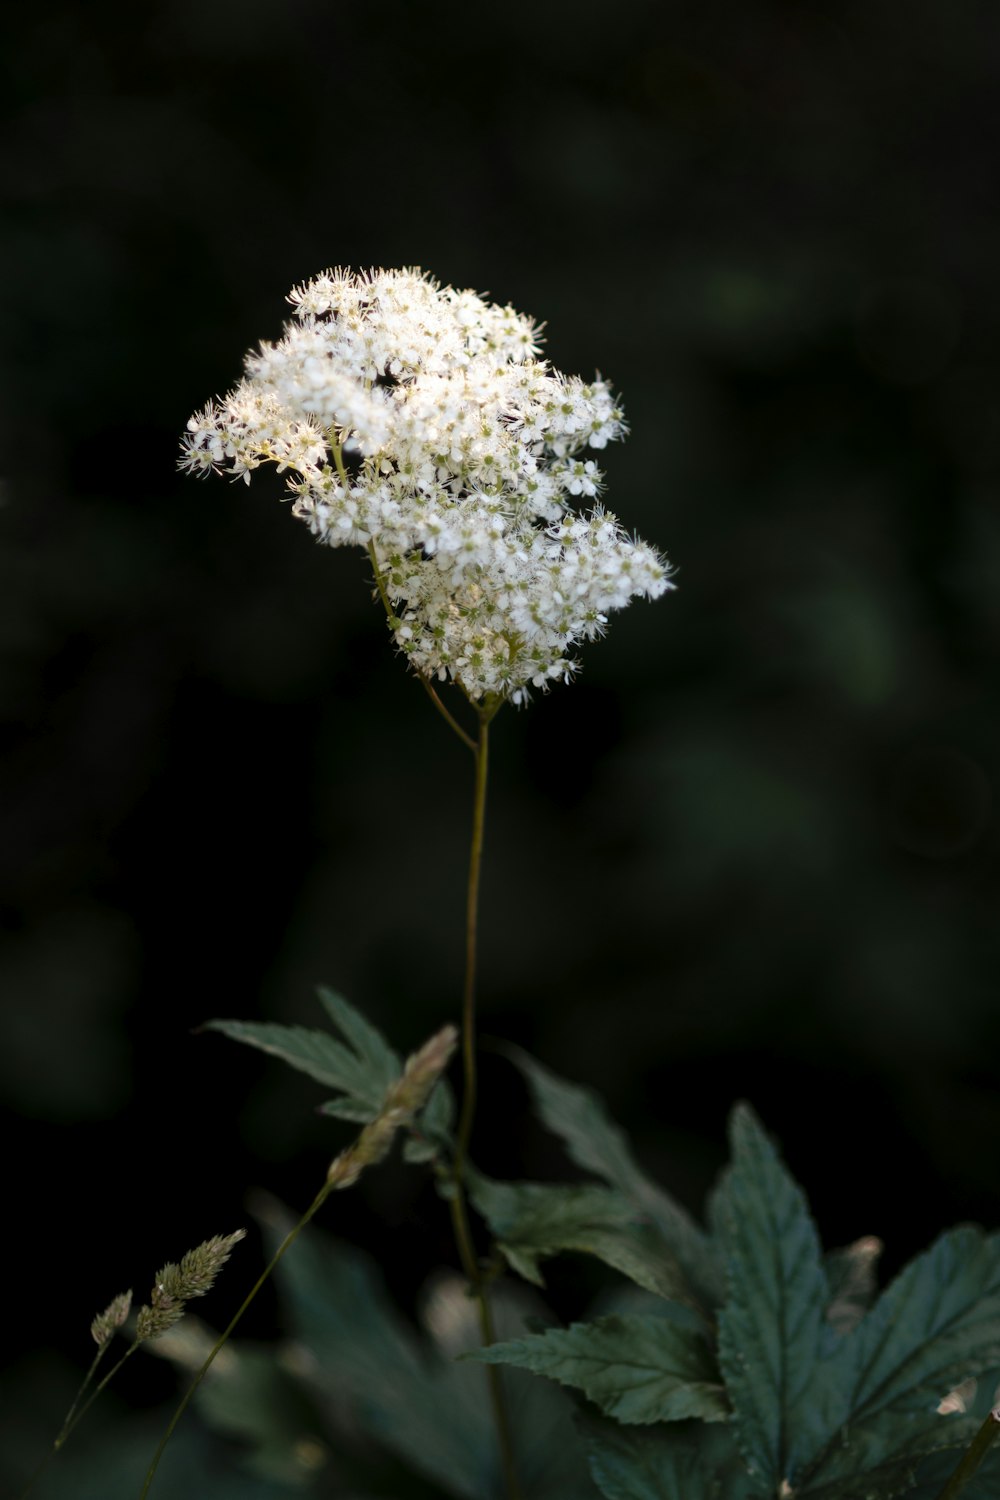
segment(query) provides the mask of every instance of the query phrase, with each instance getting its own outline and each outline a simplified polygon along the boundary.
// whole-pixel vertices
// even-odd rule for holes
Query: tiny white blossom
[[[529,688],[572,679],[575,643],[604,633],[608,614],[638,596],[657,598],[672,586],[666,561],[650,545],[628,536],[614,516],[599,507],[582,516],[572,502],[600,496],[604,476],[588,453],[626,434],[624,418],[605,380],[564,376],[539,357],[541,328],[512,308],[491,304],[473,292],[444,288],[416,269],[356,273],[332,268],[289,293],[295,316],[276,343],[263,343],[245,361],[245,378],[229,395],[198,412],[187,424],[181,466],[194,473],[226,472],[246,480],[265,462],[287,473],[295,511],[324,543],[372,549],[397,645],[426,677],[457,682],[469,698],[527,701]]]

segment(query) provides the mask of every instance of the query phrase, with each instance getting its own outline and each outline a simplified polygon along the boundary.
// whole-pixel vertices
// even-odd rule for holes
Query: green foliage
[[[684,1298],[711,1308],[722,1298],[722,1275],[714,1247],[689,1214],[662,1189],[648,1180],[635,1163],[623,1131],[609,1119],[603,1102],[591,1091],[563,1080],[521,1051],[512,1049],[510,1055],[526,1078],[541,1120],[563,1140],[573,1163],[599,1177],[627,1198],[659,1231],[687,1279],[689,1289]]]
[[[749,1108],[737,1107],[731,1122],[732,1159],[709,1203],[709,1240],[642,1178],[621,1135],[593,1096],[564,1083],[528,1060],[519,1058],[543,1119],[563,1137],[575,1162],[619,1184],[634,1202],[643,1202],[676,1258],[691,1267],[694,1248],[702,1244],[713,1281],[718,1267],[725,1269],[725,1292],[716,1311],[716,1350],[705,1346],[705,1324],[650,1315],[601,1319],[495,1346],[476,1355],[485,1362],[522,1367],[575,1387],[620,1424],[669,1424],[639,1440],[621,1434],[592,1438],[591,1463],[595,1479],[612,1500],[643,1500],[647,1497],[814,1496],[819,1500],[889,1500],[910,1490],[929,1454],[947,1449],[942,1462],[952,1467],[977,1423],[957,1402],[938,1411],[946,1396],[964,1377],[983,1374],[1000,1361],[1000,1238],[967,1226],[951,1231],[913,1262],[877,1300],[873,1270],[879,1243],[868,1240],[824,1258],[805,1198]],[[726,1453],[714,1439],[715,1468],[685,1418],[720,1419],[732,1410]],[[546,1235],[533,1226],[523,1188],[512,1221],[527,1245],[546,1242]],[[484,1206],[495,1230],[504,1221]],[[541,1196],[542,1221],[551,1208]]]
[[[824,1256],[806,1200],[750,1109],[739,1105],[730,1123],[732,1158],[709,1201],[707,1230],[645,1176],[600,1100],[519,1053],[516,1057],[542,1121],[561,1137],[574,1164],[602,1181],[571,1185],[497,1182],[468,1167],[466,1189],[512,1270],[541,1287],[540,1261],[566,1251],[590,1253],[641,1287],[639,1308],[560,1328],[518,1325],[501,1284],[498,1341],[483,1349],[459,1281],[454,1281],[419,1335],[395,1313],[365,1257],[309,1233],[278,1270],[303,1356],[299,1368],[319,1405],[330,1402],[407,1467],[460,1500],[488,1500],[503,1490],[487,1392],[455,1355],[501,1368],[510,1383],[519,1472],[527,1499],[580,1500],[586,1482],[560,1385],[576,1391],[591,1478],[610,1500],[934,1500],[985,1413],[1000,1357],[1000,1238],[966,1225],[944,1234],[879,1296],[874,1269],[881,1245],[871,1237]],[[401,1069],[396,1053],[344,1001],[325,993],[323,1003],[346,1043],[298,1028],[211,1024],[337,1086],[341,1096],[328,1108],[346,1118],[370,1117]],[[267,1462],[267,1421],[244,1416],[271,1403],[263,1373],[249,1364],[245,1396],[220,1405],[222,1386],[202,1403],[218,1425],[258,1441],[259,1472],[284,1478],[281,1462]],[[408,1159],[437,1162],[439,1179],[447,1183],[455,1102],[440,1084],[410,1134]],[[1000,1477],[1000,1454],[990,1454],[965,1494],[971,1500],[994,1493]]]
[[[254,1474],[277,1481],[300,1485],[308,1475],[309,1465],[320,1462],[324,1451],[314,1436],[315,1420],[292,1380],[267,1349],[244,1343],[220,1359],[221,1369],[200,1385],[195,1400],[198,1411],[208,1427],[238,1442],[243,1449],[245,1466]]]
[[[216,1030],[231,1038],[277,1057],[293,1068],[338,1091],[337,1097],[321,1105],[321,1112],[349,1122],[368,1124],[379,1114],[389,1089],[402,1075],[401,1057],[356,1009],[333,991],[320,986],[318,997],[342,1040],[327,1032],[296,1026],[217,1019],[205,1023],[203,1029]],[[406,1144],[406,1158],[413,1162],[430,1162],[449,1141],[455,1112],[452,1092],[444,1080],[435,1089],[420,1117],[419,1130]]]
[[[299,1071],[338,1091],[338,1097],[322,1106],[323,1112],[355,1123],[367,1123],[377,1115],[387,1091],[401,1074],[400,1058],[356,1011],[330,990],[320,990],[320,998],[330,1017],[346,1040],[346,1045],[326,1032],[295,1026],[216,1019],[205,1023],[204,1029],[219,1031],[232,1039],[250,1045],[277,1057]]]
[[[748,1463],[760,1477],[761,1493],[775,1495],[782,1479],[795,1473],[836,1432],[842,1408],[827,1380],[817,1380],[816,1364],[824,1351],[825,1313],[831,1291],[821,1263],[819,1242],[802,1193],[783,1169],[774,1150],[746,1108],[734,1112],[731,1131],[734,1159],[717,1190],[709,1211],[728,1272],[728,1296],[718,1318],[720,1359],[734,1408],[737,1431]]]
[[[710,1351],[696,1330],[663,1315],[612,1316],[493,1346],[477,1352],[476,1357],[486,1363],[509,1365],[530,1370],[579,1389],[604,1412],[624,1424],[645,1424],[696,1417],[709,1421],[726,1420],[728,1409],[723,1388]]]
[[[829,1323],[830,1287],[806,1203],[748,1109],[736,1110],[732,1126],[733,1160],[711,1208],[728,1264],[729,1296],[719,1318],[720,1359],[734,1409],[737,1435],[760,1495],[774,1495],[785,1482],[799,1493],[848,1498],[864,1473],[881,1496],[903,1493],[924,1453],[963,1441],[969,1425],[955,1415],[936,1415],[936,1407],[959,1380],[1000,1360],[1000,1240],[968,1226],[951,1231],[903,1271],[853,1331],[838,1337]]]
[[[644,1428],[623,1429],[608,1423],[583,1423],[591,1475],[599,1491],[610,1500],[750,1500],[749,1480],[727,1427],[703,1426],[692,1422],[677,1424],[668,1429]]]
[[[599,1186],[553,1186],[529,1183],[500,1183],[469,1173],[470,1199],[486,1220],[501,1251],[514,1271],[539,1287],[545,1285],[537,1261],[565,1250],[590,1253],[646,1289],[664,1298],[685,1299],[687,1288],[683,1273],[655,1227],[641,1221],[634,1207],[623,1195]]]
[[[942,1489],[950,1477],[956,1462],[956,1453],[950,1449],[932,1454],[922,1461],[917,1470],[916,1480],[912,1489],[904,1491],[906,1500],[940,1500]],[[1000,1491],[1000,1449],[995,1448],[986,1457],[978,1471],[962,1490],[962,1500],[995,1500]]]
[[[429,1332],[421,1336],[397,1314],[368,1255],[309,1230],[280,1265],[278,1279],[293,1334],[304,1354],[297,1362],[309,1387],[324,1404],[333,1401],[337,1410],[366,1435],[450,1495],[485,1500],[502,1496],[503,1488],[485,1376],[456,1361],[455,1356],[474,1347],[479,1338],[474,1307],[457,1277],[440,1283],[424,1312]],[[558,1392],[514,1376],[508,1388],[525,1500],[577,1500],[586,1479],[567,1404]],[[524,1315],[524,1306],[498,1297],[497,1314],[500,1326],[512,1332]],[[268,1215],[267,1232],[276,1240],[287,1226],[283,1214]]]
[[[282,1358],[275,1359],[273,1351],[249,1342],[228,1342],[195,1392],[194,1405],[205,1426],[238,1447],[241,1469],[254,1476],[299,1488],[328,1469],[331,1454],[315,1407]],[[186,1381],[199,1369],[216,1337],[200,1320],[191,1317],[156,1343],[152,1352],[174,1363]]]
[[[164,1419],[162,1412],[136,1419],[119,1410],[99,1432],[74,1439],[53,1463],[31,1496],[41,1500],[136,1500]],[[259,1500],[295,1500],[303,1495],[302,1472],[291,1482],[248,1473],[232,1463],[231,1457],[199,1424],[189,1423],[178,1431],[158,1475],[157,1500]],[[16,1433],[5,1430],[4,1459],[10,1459]]]

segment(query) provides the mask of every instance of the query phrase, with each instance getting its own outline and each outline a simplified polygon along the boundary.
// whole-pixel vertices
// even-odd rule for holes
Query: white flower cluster
[[[353,273],[332,269],[289,294],[297,316],[277,343],[265,343],[245,359],[245,379],[223,400],[211,403],[188,422],[182,467],[197,473],[224,470],[247,479],[265,461],[288,473],[295,511],[329,545],[356,544],[369,550],[397,643],[423,675],[456,681],[471,700],[524,700],[528,688],[571,676],[573,643],[602,634],[608,613],[640,594],[654,599],[671,587],[666,563],[651,546],[626,535],[616,518],[597,503],[604,477],[586,451],[601,449],[626,432],[621,413],[606,383],[565,376],[538,358],[539,330],[527,317],[471,293],[442,287],[416,270]],[[580,498],[594,503],[587,515],[573,509]]]

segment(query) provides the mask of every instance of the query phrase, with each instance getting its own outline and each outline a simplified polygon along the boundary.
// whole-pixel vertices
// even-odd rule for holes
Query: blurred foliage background
[[[1000,319],[1000,196],[996,168],[1000,15],[988,0],[948,8],[931,0],[619,0],[618,5],[343,5],[312,0],[153,0],[145,7],[46,0],[7,20],[3,93],[5,439],[0,517],[0,903],[0,1076],[19,1307],[4,1416],[24,1445],[45,1443],[97,1307],[204,1237],[246,1221],[246,1191],[259,1184],[304,1207],[342,1133],[312,1112],[323,1091],[192,1027],[214,1014],[318,1023],[314,983],[340,988],[405,1050],[457,1011],[470,766],[389,649],[360,554],[321,550],[281,503],[282,479],[264,474],[249,488],[177,477],[176,438],[191,410],[235,381],[244,349],[280,331],[286,289],[328,265],[416,264],[548,320],[547,353],[563,370],[606,374],[622,393],[633,436],[605,454],[610,507],[672,557],[679,591],[657,605],[634,604],[586,654],[580,682],[497,720],[484,895],[481,1024],[603,1092],[648,1166],[696,1209],[722,1158],[727,1107],[748,1096],[809,1189],[826,1242],[881,1235],[890,1271],[954,1219],[1000,1220],[998,938]],[[373,1247],[404,1307],[430,1268],[454,1260],[445,1220],[417,1173],[390,1169],[336,1205],[336,1228]],[[562,1169],[502,1060],[486,1057],[478,1157],[496,1173],[550,1177]],[[141,1402],[167,1393],[171,1378],[153,1362],[132,1380]],[[569,1268],[554,1288],[570,1310],[586,1277]],[[254,1249],[229,1277],[245,1286]]]

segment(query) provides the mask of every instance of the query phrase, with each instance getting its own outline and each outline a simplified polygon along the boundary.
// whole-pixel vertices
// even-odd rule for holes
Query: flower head
[[[575,671],[574,645],[603,632],[608,614],[638,595],[655,598],[671,587],[667,564],[654,548],[629,536],[599,501],[604,479],[590,453],[626,433],[622,412],[606,382],[564,376],[539,357],[540,330],[528,317],[469,292],[443,287],[417,270],[352,272],[332,269],[290,293],[296,316],[279,340],[247,355],[242,383],[189,420],[181,466],[193,472],[226,471],[246,479],[267,461],[286,473],[295,511],[327,545],[360,545],[370,553],[397,645],[424,676],[456,681],[471,700],[523,701],[530,686],[543,688]],[[573,508],[581,500],[594,506],[586,515]]]

